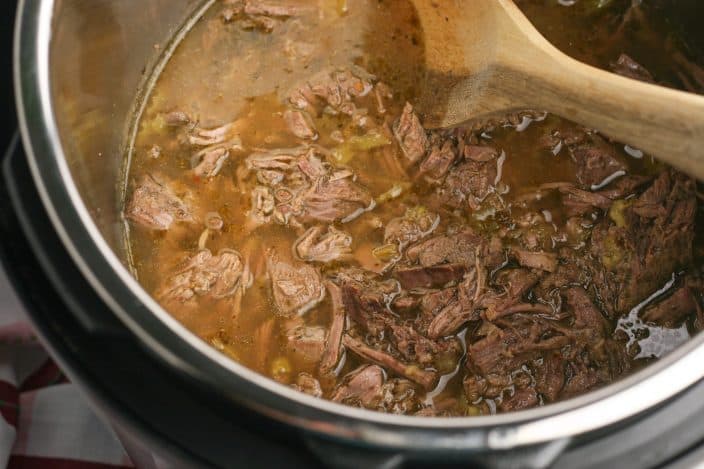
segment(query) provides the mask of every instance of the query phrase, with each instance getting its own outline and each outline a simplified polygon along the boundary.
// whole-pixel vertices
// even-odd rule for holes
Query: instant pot
[[[141,102],[140,94],[178,38],[210,3],[199,0],[24,0],[17,7],[14,52],[14,75],[19,129],[3,157],[0,190],[0,252],[5,267],[42,341],[72,380],[86,393],[99,413],[112,424],[137,467],[207,467],[270,466],[395,467],[444,466],[473,467],[689,467],[704,460],[704,335],[698,336],[649,367],[604,388],[564,402],[505,415],[464,418],[434,418],[389,415],[353,408],[310,397],[256,374],[219,354],[175,321],[140,286],[129,272],[121,214],[121,190],[133,114]]]

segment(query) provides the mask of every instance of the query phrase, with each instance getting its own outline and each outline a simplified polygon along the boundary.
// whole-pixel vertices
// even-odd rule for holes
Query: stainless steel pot
[[[343,455],[346,461],[361,461],[375,450],[383,451],[383,461],[392,465],[421,454],[423,459],[460,460],[480,454],[494,454],[502,464],[540,468],[560,458],[564,449],[662,405],[704,378],[704,336],[700,335],[642,371],[589,394],[560,403],[505,415],[450,419],[388,415],[343,406],[299,393],[249,370],[221,355],[179,324],[151,298],[131,276],[126,264],[121,213],[122,176],[130,133],[130,116],[140,107],[141,93],[171,42],[209,2],[195,0],[20,0],[15,53],[15,79],[21,131],[34,182],[65,248],[93,288],[125,326],[154,354],[168,365],[217,390],[235,403],[307,434],[310,446],[334,463]],[[575,466],[585,461],[572,460]]]

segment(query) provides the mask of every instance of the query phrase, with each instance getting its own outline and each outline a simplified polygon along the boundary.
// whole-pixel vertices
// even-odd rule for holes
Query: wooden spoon
[[[626,78],[586,65],[561,53],[540,34],[511,0],[414,0],[425,35],[427,78],[424,94],[417,105],[425,126],[432,128],[451,127],[471,121],[521,110],[545,110],[599,131],[612,138],[639,149],[704,180],[704,97]]]

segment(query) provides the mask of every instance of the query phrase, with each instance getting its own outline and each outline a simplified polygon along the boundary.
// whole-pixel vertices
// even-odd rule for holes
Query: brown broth
[[[244,29],[235,23],[223,24],[219,2],[203,16],[180,44],[155,85],[139,125],[129,174],[130,188],[142,175],[156,173],[177,182],[176,193],[190,193],[189,201],[201,218],[207,212],[218,212],[225,223],[221,233],[211,233],[204,245],[214,253],[226,247],[246,254],[255,280],[243,298],[241,312],[235,321],[229,308],[215,301],[201,301],[198,308],[170,308],[170,313],[201,338],[242,364],[284,383],[291,383],[298,372],[304,371],[319,377],[326,397],[338,381],[318,376],[315,364],[305,363],[286,353],[280,331],[283,320],[274,311],[264,259],[268,247],[288,253],[299,235],[291,228],[271,223],[249,230],[247,221],[253,177],[237,171],[253,148],[293,148],[301,143],[288,130],[281,116],[286,107],[282,100],[288,90],[325,67],[355,64],[371,72],[394,90],[394,99],[386,103],[389,116],[397,117],[406,101],[414,102],[422,74],[422,32],[408,0],[358,0],[346,2],[348,11],[342,14],[340,0],[321,0],[307,3],[312,12],[280,22],[271,33]],[[553,43],[580,60],[605,68],[624,51],[648,68],[661,82],[684,88],[681,66],[672,61],[673,54],[684,54],[666,23],[650,16],[639,28],[619,25],[626,7],[615,7],[603,12],[588,12],[585,0],[570,8],[558,5],[556,0],[522,0],[517,3]],[[538,212],[551,219],[545,226],[562,225],[567,218],[557,200],[549,198],[528,208],[512,205],[515,198],[547,182],[575,182],[575,165],[565,150],[554,156],[540,141],[550,130],[575,126],[555,116],[546,116],[520,132],[514,127],[497,128],[484,134],[483,143],[491,143],[506,154],[502,177],[503,195],[487,198],[480,211],[470,216],[464,213],[444,216],[437,232],[454,223],[465,223],[487,233],[506,228],[524,213]],[[398,184],[404,189],[400,197],[375,208],[351,222],[338,226],[352,235],[352,250],[358,264],[372,271],[382,267],[370,252],[383,243],[383,229],[376,228],[418,204],[440,212],[444,209],[433,205],[432,188],[398,171],[385,149],[356,152],[348,164],[375,198]],[[165,232],[155,232],[130,224],[129,235],[135,273],[147,292],[154,292],[163,280],[183,259],[197,251],[203,223],[195,225],[179,225]],[[164,124],[163,115],[176,109],[196,117],[203,129],[233,122],[245,150],[233,152],[218,176],[204,182],[189,173],[192,148],[177,141],[174,130]],[[462,373],[452,373],[441,380],[442,386],[431,394],[435,404],[453,398],[459,401],[449,406],[453,414],[471,414],[480,412],[468,405],[462,391]],[[339,129],[348,137],[356,131],[343,118],[327,116],[315,120],[321,137],[316,143],[327,148],[337,147],[329,132]],[[661,166],[650,158],[634,159],[619,145],[618,156],[632,174],[654,174]],[[304,316],[306,324],[329,327],[331,303],[328,297]],[[340,377],[364,362],[349,352],[337,373]],[[259,329],[269,321],[273,321],[273,340],[262,344]],[[302,45],[313,50],[306,59],[292,59],[291,48]],[[511,223],[499,220],[492,212],[509,207]],[[569,240],[555,240],[546,249],[569,245]],[[149,151],[158,144],[162,155],[152,159]]]

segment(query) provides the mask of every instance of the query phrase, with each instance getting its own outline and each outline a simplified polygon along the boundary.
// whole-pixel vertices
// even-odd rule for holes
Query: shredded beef
[[[689,315],[694,312],[698,311],[699,307],[695,298],[691,291],[688,287],[683,287],[673,292],[670,296],[647,308],[643,311],[642,319],[647,322],[655,323],[667,327],[676,327]]]
[[[597,187],[616,172],[625,170],[625,165],[617,158],[614,146],[596,134],[590,133],[585,140],[577,144],[569,146],[571,154],[578,167],[576,175],[579,182],[585,186],[585,188]]]
[[[138,224],[154,230],[167,230],[176,222],[191,222],[195,221],[191,210],[165,182],[151,175],[145,175],[137,185],[126,208],[126,217]]]
[[[287,110],[284,114],[284,118],[291,132],[297,137],[310,140],[316,140],[318,136],[318,133],[312,120],[309,114],[304,111],[294,110]]]
[[[394,280],[384,280],[379,276],[370,272],[354,269],[347,269],[337,274],[336,279],[341,287],[343,303],[348,315],[358,324],[373,334],[378,335],[383,331],[386,325],[389,311],[388,306],[393,299],[399,292],[399,285]]]
[[[406,103],[402,114],[400,118],[393,128],[396,138],[405,156],[410,163],[415,163],[425,156],[428,149],[429,144],[425,129],[422,126],[419,119],[410,103]]]
[[[466,271],[466,267],[461,264],[441,264],[439,265],[424,267],[402,267],[398,268],[394,271],[394,275],[399,281],[402,287],[409,290],[420,288],[425,288],[440,287],[454,281],[460,280]]]
[[[297,375],[295,383],[291,386],[295,389],[299,391],[310,395],[314,397],[323,397],[323,392],[321,386],[318,380],[308,373],[302,372]]]
[[[325,161],[315,148],[299,147],[295,148],[257,152],[247,157],[247,167],[256,174],[258,181],[264,185],[253,197],[253,213],[257,214],[257,220],[264,223],[274,220],[280,223],[298,225],[315,221],[329,223],[337,221],[349,221],[357,217],[374,206],[374,200],[368,190],[357,182],[355,174],[349,170],[335,167]]]
[[[323,355],[326,341],[326,332],[324,328],[319,326],[307,326],[300,317],[294,317],[286,322],[284,331],[285,339],[285,349],[301,360],[310,363],[318,363]]]
[[[539,252],[534,252],[523,249],[515,248],[511,252],[521,266],[550,272],[554,272],[557,267],[557,258],[555,254],[541,251]]]
[[[439,215],[421,208],[417,207],[412,209],[407,210],[403,217],[394,218],[387,223],[384,233],[384,243],[389,244],[396,244],[401,251],[410,244],[417,242],[431,234],[438,226],[440,219]]]
[[[405,414],[416,413],[424,408],[419,395],[412,383],[403,379],[392,379],[386,380],[384,371],[378,365],[365,365],[351,372],[344,377],[342,382],[333,393],[331,400],[354,406],[394,413]]]
[[[310,78],[303,84],[295,87],[288,93],[288,102],[296,108],[307,111],[314,115],[318,115],[325,111],[332,114],[343,114],[351,116],[357,111],[355,100],[368,95],[373,89],[376,78],[366,71],[358,67],[324,70]]]
[[[496,159],[485,161],[466,160],[451,168],[440,190],[441,199],[449,206],[455,208],[462,208],[467,207],[472,210],[478,210],[481,203],[492,192],[497,181],[498,171]]]
[[[225,249],[214,256],[209,250],[204,249],[188,259],[179,267],[175,271],[157,291],[156,297],[164,302],[173,301],[186,302],[198,296],[208,296],[214,299],[220,299],[232,296],[236,293],[238,289],[248,287],[251,280],[241,256],[237,251]]]
[[[205,178],[211,178],[217,175],[220,171],[222,167],[229,157],[229,151],[224,148],[216,148],[197,156],[193,170],[194,174],[198,177]]]
[[[267,254],[267,265],[274,301],[280,315],[291,316],[298,314],[303,314],[318,304],[323,299],[325,292],[319,273],[316,269],[306,264],[290,263],[281,260],[275,250],[270,250]]]
[[[255,28],[267,33],[272,32],[279,22],[290,17],[299,16],[303,11],[303,7],[298,6],[286,5],[280,2],[264,0],[225,0],[220,16],[225,23],[229,23],[238,20],[244,29],[253,29]]]
[[[381,398],[383,385],[385,380],[385,374],[383,369],[377,365],[365,365],[346,375],[331,397],[331,400],[361,407],[372,408],[376,406]]]
[[[673,171],[664,171],[639,197],[626,200],[611,209],[608,216],[594,230],[592,236],[592,255],[600,260],[602,268],[596,273],[595,282],[607,309],[614,316],[624,314],[656,290],[664,285],[674,272],[688,265],[692,259],[692,244],[694,237],[694,223],[696,204],[693,180]]]
[[[332,309],[332,318],[331,325],[327,334],[325,345],[320,364],[320,371],[323,375],[331,373],[336,366],[340,357],[342,336],[345,327],[346,313],[341,289],[333,282],[327,281],[325,285],[331,297]]]
[[[304,261],[325,263],[346,258],[351,254],[352,237],[347,233],[337,229],[332,226],[325,227],[318,225],[307,230],[294,244],[294,250],[298,257]]]
[[[442,145],[437,145],[433,146],[425,160],[419,165],[419,175],[421,175],[430,182],[435,183],[441,182],[449,171],[457,157],[455,148],[453,144],[450,140],[446,140]]]
[[[346,335],[343,338],[343,343],[347,348],[366,360],[373,362],[398,375],[406,378],[420,385],[426,390],[431,390],[437,382],[438,378],[437,372],[431,369],[422,369],[415,365],[406,363],[385,352],[374,348],[366,344],[362,340]]]

